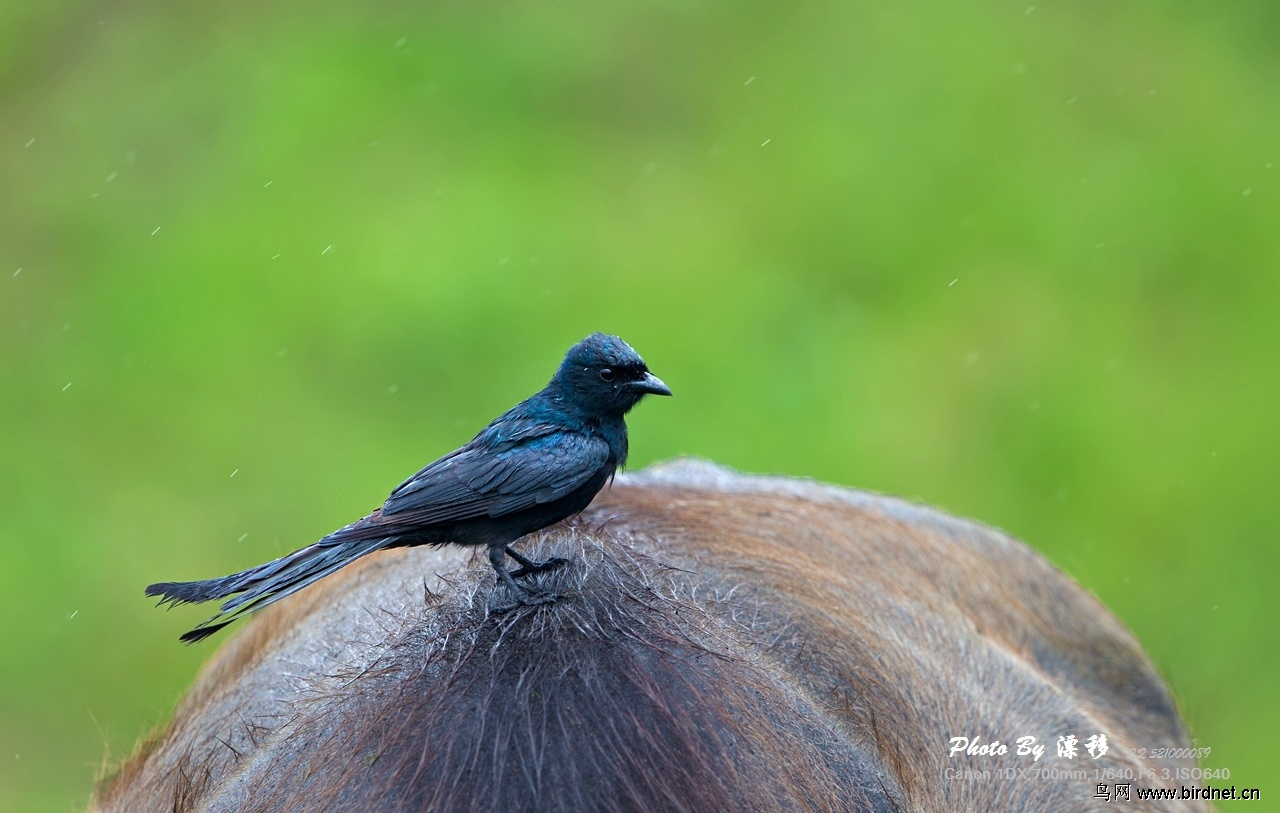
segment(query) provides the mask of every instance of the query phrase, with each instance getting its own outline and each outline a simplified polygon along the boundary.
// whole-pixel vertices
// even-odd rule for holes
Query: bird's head
[[[642,358],[625,342],[616,336],[600,333],[593,333],[569,349],[552,382],[577,406],[592,415],[624,415],[646,394],[671,396],[671,390],[649,371]]]

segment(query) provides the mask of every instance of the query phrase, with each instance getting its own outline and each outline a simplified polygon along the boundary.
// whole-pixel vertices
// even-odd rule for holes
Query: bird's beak
[[[666,396],[672,396],[672,393],[665,383],[651,373],[646,372],[643,378],[634,382],[631,386],[637,390],[644,393]]]

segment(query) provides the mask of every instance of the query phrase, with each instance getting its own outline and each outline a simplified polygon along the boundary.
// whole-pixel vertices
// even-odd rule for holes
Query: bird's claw
[[[492,612],[496,614],[500,614],[508,612],[522,606],[535,606],[548,604],[552,604],[560,598],[559,594],[551,593],[536,593],[529,595],[523,595],[517,594],[513,603],[507,605],[497,606],[492,608]]]
[[[522,567],[512,572],[511,576],[518,579],[526,576],[557,569],[569,564],[570,560],[559,557],[553,557],[543,562],[530,564]]]

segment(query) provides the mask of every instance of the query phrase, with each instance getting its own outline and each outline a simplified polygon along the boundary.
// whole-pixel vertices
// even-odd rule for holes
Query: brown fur
[[[493,614],[492,574],[461,548],[398,550],[370,556],[263,614],[213,656],[166,730],[100,787],[94,811],[542,810],[557,811],[1043,811],[1127,808],[1095,801],[1093,772],[1192,767],[1194,760],[1139,760],[1130,749],[1189,746],[1174,704],[1135,639],[1093,598],[1026,546],[990,529],[893,499],[794,480],[742,476],[704,463],[681,461],[618,480],[585,514],[521,544],[532,556],[572,556],[573,567],[536,577],[565,597],[552,605]],[[1111,751],[1099,760],[1055,758],[1057,736],[1107,734]],[[948,758],[949,737],[998,739],[1011,747],[1007,756]],[[1032,734],[1048,751],[1037,763],[1013,755],[1013,739]],[[1089,779],[996,775],[1005,769],[1087,770]],[[1135,803],[1127,809],[1206,810],[1200,802]],[[947,769],[993,771],[989,778],[945,778]],[[1145,787],[1178,785],[1149,778],[1132,782]]]

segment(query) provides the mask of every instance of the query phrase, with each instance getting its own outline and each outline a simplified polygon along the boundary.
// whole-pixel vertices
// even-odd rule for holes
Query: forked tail
[[[328,538],[275,560],[232,575],[201,581],[152,584],[145,589],[146,595],[162,597],[158,605],[198,603],[235,596],[221,605],[219,613],[180,637],[185,644],[200,641],[238,619],[292,594],[357,559],[394,541],[394,537],[339,541]]]

